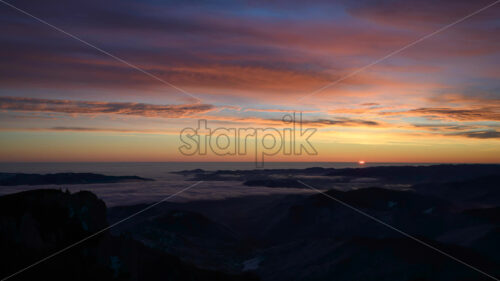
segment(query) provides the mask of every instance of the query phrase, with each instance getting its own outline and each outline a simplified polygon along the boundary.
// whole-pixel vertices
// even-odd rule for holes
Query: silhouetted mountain
[[[235,233],[225,226],[215,222],[198,213],[184,210],[168,210],[164,213],[155,212],[153,217],[136,224],[132,227],[125,227],[122,233],[130,234],[131,236],[149,246],[180,257],[182,260],[187,261],[203,268],[223,270],[226,272],[241,272],[240,259],[238,251],[240,240]]]
[[[256,253],[254,258],[260,261],[256,271],[265,280],[487,280],[487,277],[381,224],[361,214],[322,194],[317,194],[304,199],[289,208],[288,215],[278,222],[262,236],[269,239],[267,246]],[[390,225],[485,271],[498,276],[499,268],[497,246],[487,249],[486,245],[499,245],[498,224],[490,222],[477,222],[471,215],[491,218],[490,211],[469,211],[466,215],[456,212],[453,204],[441,199],[407,191],[398,191],[375,188],[369,188],[345,192],[330,189],[326,194],[359,210],[364,213]]]
[[[66,173],[44,174],[35,174],[13,173],[0,173],[0,186],[31,185],[48,185],[52,184],[56,185],[67,184],[84,184],[107,183],[129,182],[146,181],[152,181],[154,180],[135,176],[112,176],[90,173]]]
[[[404,237],[384,238],[353,237],[345,239],[306,239],[276,246],[259,252],[256,258],[260,260],[259,266],[255,271],[266,280],[316,280],[361,280],[384,280],[388,281],[395,280],[407,281],[414,280],[491,280],[490,278],[426,247],[414,241]],[[462,247],[426,240],[424,241],[455,256],[491,274],[498,274],[498,264],[487,259],[474,251]]]
[[[190,258],[196,257],[196,263],[204,265],[213,260],[222,261],[210,266],[228,268],[227,262],[240,262],[240,269],[255,272],[264,280],[437,280],[488,280],[485,276],[355,211],[321,194],[288,196],[239,198],[214,201],[198,201],[186,203],[169,203],[154,210],[152,214],[139,218],[141,222],[120,231],[135,233],[143,237],[150,231],[159,231],[154,235],[147,236],[149,243],[171,247],[167,252],[176,247],[180,252],[185,251]],[[493,221],[495,210],[473,210],[463,211],[448,200],[411,191],[399,191],[376,188],[347,191],[330,190],[326,194],[341,201],[461,259],[493,275],[499,275],[498,246],[498,223]],[[208,233],[217,233],[221,224],[230,229],[238,229],[238,237],[254,237],[254,241],[244,252],[238,247],[226,248],[234,240],[228,236],[223,243],[211,235],[205,235],[202,230],[208,226]],[[127,207],[112,208],[122,216]],[[195,211],[204,213],[207,217],[194,214]],[[179,220],[174,215],[183,210]],[[157,217],[164,222],[158,225]]]
[[[35,190],[0,197],[0,246],[2,250],[0,276],[5,277],[106,227],[106,205],[90,192],[81,192],[70,194],[55,190]],[[106,231],[46,261],[15,276],[11,280],[205,280],[256,280],[250,276],[229,275],[221,272],[199,269],[192,265],[182,262],[176,257],[147,247],[131,238],[112,236]]]
[[[414,185],[412,188],[420,193],[432,195],[437,197],[446,198],[457,202],[473,204],[481,206],[494,206],[500,204],[500,174],[496,174],[494,175],[484,176],[465,180],[446,182],[432,182]]]
[[[249,186],[256,186],[275,187],[285,187],[300,188],[304,188],[305,186],[301,183],[295,179],[289,178],[291,179],[262,179],[248,180],[244,182],[244,185]]]
[[[451,226],[452,206],[449,202],[431,197],[420,195],[414,192],[398,191],[376,188],[363,189],[344,192],[335,190],[331,190],[325,193],[329,196],[376,217],[381,218],[384,222],[414,234],[433,237]],[[399,233],[393,231],[322,194],[317,194],[309,197],[291,206],[286,217],[274,226],[266,235],[274,243],[305,238],[320,237],[343,237],[364,236],[369,233],[368,237],[400,237]]]
[[[172,173],[188,176],[192,176],[192,180],[219,181],[229,180],[234,181],[247,181],[272,179],[276,176],[291,175],[323,175],[335,169],[315,168],[307,168],[305,169],[267,169],[245,170],[227,170],[207,171],[200,169],[198,169],[174,172]]]
[[[191,175],[193,180],[203,180],[207,181],[214,180],[220,181],[227,180],[233,180],[243,181],[247,186],[289,187],[306,188],[295,179],[307,179],[311,181],[311,176],[314,184],[330,184],[349,183],[363,179],[370,179],[382,184],[409,184],[446,182],[466,180],[481,177],[495,175],[500,175],[500,165],[492,164],[444,164],[442,165],[420,166],[386,166],[359,168],[346,168],[342,169],[326,168],[290,169],[279,169],[271,170],[267,169],[257,170],[224,170],[212,172],[204,171],[199,169],[195,170],[177,172],[184,175]]]
[[[488,280],[487,276],[412,239],[409,235],[493,276],[500,276],[499,165],[437,165],[426,167],[380,167],[353,169],[293,169],[209,172],[201,170],[181,172],[197,179],[243,181],[248,186],[299,187],[299,180],[323,190],[324,194],[265,195],[213,200],[182,202],[165,202],[113,228],[112,234],[104,233],[26,272],[27,279],[48,275],[50,271],[61,273],[55,278],[72,279],[74,274],[80,279],[173,280],[250,280],[253,276],[240,274],[247,271],[257,274],[263,280],[283,281],[296,280],[405,280]],[[0,197],[0,234],[2,250],[6,248],[0,273],[7,275],[11,268],[20,268],[106,226],[104,204],[89,192],[72,194],[51,190],[41,190]],[[112,207],[108,213],[108,222],[113,223],[146,207],[142,205]]]
[[[448,164],[444,165],[418,166],[387,166],[360,168],[355,168],[339,169],[331,171],[326,175],[331,176],[338,176],[363,177],[379,178],[384,180],[403,183],[442,182],[463,180],[492,175],[500,175],[500,165],[492,164]]]
[[[467,215],[471,216],[477,219],[481,219],[491,223],[500,224],[500,207],[496,207],[492,208],[488,208],[474,209],[465,210],[463,213]]]

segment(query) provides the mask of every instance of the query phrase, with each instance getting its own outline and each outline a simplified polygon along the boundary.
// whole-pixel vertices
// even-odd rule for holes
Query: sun
[[[365,161],[363,160],[359,160],[358,163],[360,165],[364,165],[365,163]]]

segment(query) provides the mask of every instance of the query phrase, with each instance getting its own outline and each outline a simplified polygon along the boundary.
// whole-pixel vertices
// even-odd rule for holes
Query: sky
[[[215,153],[185,155],[178,150],[185,143],[179,135],[184,128],[196,128],[200,119],[206,120],[211,129],[266,128],[281,132],[290,126],[285,116],[302,113],[302,127],[317,130],[308,140],[317,153],[288,154],[269,150],[267,161],[307,161],[348,162],[362,160],[374,162],[500,163],[500,4],[492,6],[431,36],[426,36],[479,10],[495,1],[438,0],[280,1],[193,1],[124,0],[96,1],[52,0],[42,1],[6,0],[17,9],[0,2],[0,162],[103,161],[252,161],[262,139],[249,140],[250,153],[220,156]],[[239,141],[221,138],[231,146]],[[393,53],[425,36],[424,40]]]

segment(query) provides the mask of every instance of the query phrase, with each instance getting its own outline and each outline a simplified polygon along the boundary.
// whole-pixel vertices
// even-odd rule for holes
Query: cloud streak
[[[450,108],[444,107],[430,108],[419,108],[406,111],[392,112],[379,112],[378,115],[392,115],[415,116],[419,116],[426,117],[430,119],[456,120],[461,121],[500,121],[500,107],[492,106],[493,107],[471,108]]]
[[[493,130],[485,130],[481,131],[472,131],[462,132],[451,134],[449,135],[460,136],[464,136],[469,138],[482,139],[500,139],[500,132]]]
[[[31,98],[9,97],[0,97],[0,109],[4,110],[30,112],[47,112],[71,114],[112,114],[147,117],[170,118],[180,118],[213,111],[217,109],[215,106],[207,104],[191,104],[169,105],[161,105],[141,103],[121,102],[82,101],[47,99]]]

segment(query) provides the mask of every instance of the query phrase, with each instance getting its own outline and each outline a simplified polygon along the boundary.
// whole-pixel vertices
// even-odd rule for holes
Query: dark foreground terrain
[[[255,196],[213,201],[195,201],[184,203],[163,203],[93,238],[62,254],[16,276],[11,280],[57,279],[64,280],[114,279],[133,280],[282,280],[492,280],[500,277],[500,165],[442,165],[426,167],[380,167],[357,169],[325,169],[233,171],[206,172],[201,170],[181,172],[196,179],[240,181],[255,185],[290,187],[301,181],[327,191],[323,194]],[[104,203],[88,192],[70,194],[53,190],[37,190],[0,197],[1,278],[25,266],[142,209],[148,205],[124,206],[106,209]],[[435,250],[441,250],[467,264],[463,264]],[[409,238],[406,234],[418,239],[421,243]],[[392,229],[379,222],[383,222],[397,229]]]
[[[3,278],[57,251],[107,227],[105,204],[90,192],[80,192],[71,194],[56,190],[35,190],[0,197],[0,248],[2,249],[0,257],[0,276]],[[108,231],[104,232],[40,264],[13,277],[8,280],[257,280],[250,276],[224,274],[219,271],[205,270],[181,261],[178,257],[147,247],[131,238],[124,236],[112,236]]]

